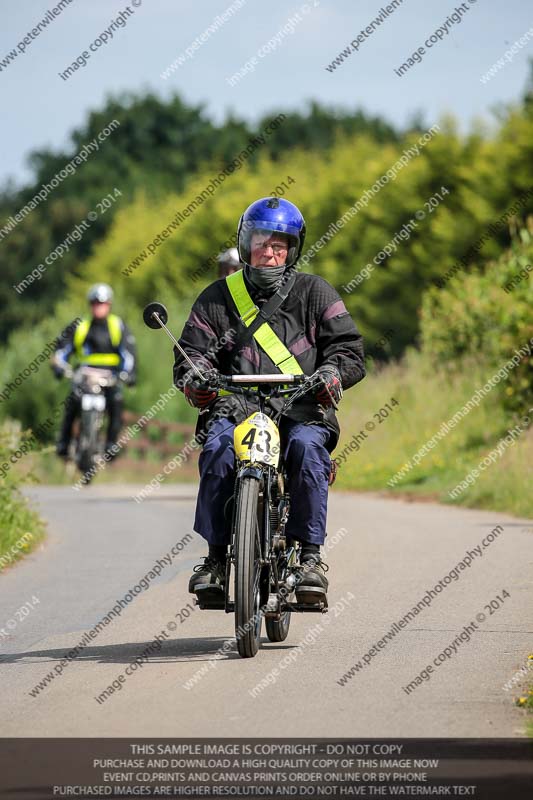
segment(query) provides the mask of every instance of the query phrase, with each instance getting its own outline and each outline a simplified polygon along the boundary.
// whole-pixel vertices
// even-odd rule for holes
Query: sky
[[[152,91],[164,98],[177,91],[190,104],[204,103],[210,118],[220,123],[230,111],[251,121],[266,113],[303,107],[310,100],[381,115],[401,128],[419,111],[429,126],[444,114],[452,113],[466,132],[476,120],[494,121],[493,109],[521,98],[529,72],[529,60],[533,55],[533,6],[529,0],[433,0],[397,0],[395,9],[385,0],[301,0],[261,2],[254,0],[107,0],[73,0],[38,33],[25,39],[60,0],[20,0],[16,3],[3,1],[0,6],[0,87],[3,117],[0,157],[0,186],[10,177],[19,185],[32,178],[27,155],[37,148],[63,149],[72,130],[83,123],[88,111],[100,107],[108,95],[128,91]],[[525,39],[494,76],[484,84],[480,79],[521,37]],[[205,31],[204,39],[166,80],[161,75]],[[325,68],[354,40],[357,48],[332,72]],[[60,75],[86,50],[90,58],[65,80]],[[421,46],[425,50],[401,76],[394,72]],[[359,35],[380,13],[382,21],[369,34]],[[15,49],[18,55],[6,62],[6,56]],[[97,39],[107,31],[108,40]]]

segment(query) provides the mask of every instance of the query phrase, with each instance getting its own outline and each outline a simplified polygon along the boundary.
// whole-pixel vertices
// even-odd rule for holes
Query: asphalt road
[[[33,697],[30,692],[61,660],[172,547],[192,530],[195,486],[162,487],[141,505],[131,500],[136,487],[91,487],[79,493],[69,487],[37,488],[28,492],[50,525],[48,538],[38,550],[0,575],[0,630],[0,662],[2,736],[67,736],[492,737],[524,735],[525,719],[503,687],[524,665],[531,648],[533,629],[533,523],[502,514],[385,499],[375,495],[331,493],[327,541],[337,541],[328,554],[330,587],[328,615],[294,613],[287,641],[274,645],[265,638],[255,659],[240,659],[232,641],[233,618],[222,611],[183,611],[191,601],[186,589],[191,568],[206,551],[197,534],[163,570],[105,627]],[[343,687],[336,681],[375,644],[442,578],[498,524],[504,530],[419,613],[374,653]],[[485,616],[473,634],[408,694],[403,689],[480,614]],[[125,669],[144,651],[143,665],[124,678]],[[101,703],[96,700],[115,680],[117,689]],[[496,611],[486,607],[498,594],[503,599]],[[26,604],[30,612],[19,622],[17,611]]]

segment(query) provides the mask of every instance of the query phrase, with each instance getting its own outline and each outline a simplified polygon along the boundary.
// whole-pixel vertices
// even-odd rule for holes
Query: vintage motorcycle
[[[226,576],[224,592],[209,585],[196,587],[197,603],[201,609],[221,609],[235,615],[235,630],[238,652],[243,657],[254,657],[259,649],[263,617],[269,641],[280,642],[287,638],[292,611],[325,613],[328,609],[323,593],[318,589],[315,603],[297,604],[294,595],[298,580],[299,542],[288,539],[285,530],[290,511],[290,498],[286,486],[286,472],[281,451],[278,425],[281,414],[306,393],[317,388],[319,382],[307,375],[277,374],[220,376],[212,388],[259,399],[259,409],[234,428],[235,472],[234,492],[227,510],[231,515],[231,537],[226,558]],[[168,315],[164,305],[153,302],[145,308],[143,318],[149,328],[163,328],[194,370],[204,378],[166,326]],[[287,398],[281,410],[275,413],[265,411],[267,399],[281,396]],[[335,479],[333,467],[330,482]]]
[[[90,482],[94,474],[98,457],[103,456],[105,449],[105,438],[103,434],[106,417],[106,410],[107,402],[105,389],[116,385],[119,379],[111,370],[83,365],[66,375],[72,378],[72,393],[77,399],[80,405],[80,415],[71,441],[69,456],[83,475],[85,485]]]

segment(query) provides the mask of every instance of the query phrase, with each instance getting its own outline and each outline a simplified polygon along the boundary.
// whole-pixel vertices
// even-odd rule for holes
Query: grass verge
[[[507,389],[497,385],[439,439],[437,435],[443,424],[452,418],[496,371],[479,363],[452,378],[433,368],[417,353],[411,352],[402,364],[393,364],[371,374],[345,395],[340,409],[341,439],[335,453],[339,466],[336,487],[355,490],[382,490],[393,494],[432,498],[441,502],[502,511],[533,518],[533,496],[530,490],[530,471],[533,460],[533,424],[528,428],[485,469],[480,471],[479,478],[454,500],[448,494],[497,445],[519,419],[504,411],[501,392]],[[434,445],[413,464],[413,457],[434,437]],[[394,483],[394,477],[407,464],[411,465]]]
[[[526,721],[526,735],[533,739],[533,683],[529,682],[528,687],[516,700],[516,706],[525,710],[527,714]],[[533,665],[533,654],[528,655],[528,663]]]
[[[8,469],[0,485],[0,572],[8,567],[33,549],[44,536],[45,526],[38,514],[31,508],[27,499],[22,496],[19,487],[22,481],[15,469]],[[17,430],[6,425],[0,429],[0,464],[4,466],[9,465],[12,454],[16,452],[20,442],[20,437]],[[31,476],[26,476],[26,480],[31,480]]]

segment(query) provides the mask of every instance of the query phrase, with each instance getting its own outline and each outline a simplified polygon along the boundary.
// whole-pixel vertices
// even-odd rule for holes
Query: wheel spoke
[[[255,606],[256,601],[256,597],[259,591],[260,575],[261,571],[259,567],[256,567],[255,572],[253,583],[252,592],[253,601]]]

